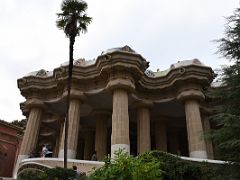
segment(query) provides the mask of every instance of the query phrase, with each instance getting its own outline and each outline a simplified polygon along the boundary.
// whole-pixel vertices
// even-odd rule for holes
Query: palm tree
[[[62,12],[57,14],[58,18],[56,22],[58,28],[64,31],[66,35],[69,39],[70,40],[69,51],[69,60],[68,73],[67,102],[67,111],[65,121],[65,129],[64,150],[64,168],[67,168],[67,158],[68,132],[68,121],[69,117],[68,113],[69,109],[70,95],[72,77],[73,61],[73,54],[75,38],[78,34],[79,36],[81,32],[83,33],[87,32],[87,26],[91,23],[92,19],[93,18],[86,16],[88,15],[84,12],[87,10],[87,3],[81,0],[63,0],[62,4],[61,5],[61,10]]]

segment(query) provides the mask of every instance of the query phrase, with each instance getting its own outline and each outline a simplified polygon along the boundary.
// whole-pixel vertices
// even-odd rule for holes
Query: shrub
[[[171,154],[164,152],[157,151],[153,151],[149,153],[160,161],[161,161],[163,165],[161,166],[163,173],[163,178],[166,180],[183,180],[187,179],[192,180],[214,180],[229,179],[239,177],[234,173],[234,168],[236,168],[237,167],[232,164],[213,164],[205,162],[195,162],[181,159],[181,158]]]
[[[149,153],[147,153],[141,156],[139,156],[135,158],[121,151],[115,153],[115,157],[116,156],[115,160],[105,159],[105,165],[101,168],[96,170],[88,179],[93,180],[111,180],[115,179],[122,180],[153,180],[161,180],[162,178],[161,164],[160,161]]]
[[[50,168],[52,169],[46,168],[42,171],[36,170],[27,170],[23,172],[18,176],[18,180],[74,180],[74,179],[76,175],[75,171],[71,169],[66,169],[59,167],[55,167],[57,168]]]
[[[217,164],[212,164],[205,162],[196,162],[184,160],[177,156],[163,152],[156,151],[152,151],[141,155],[135,158],[125,153],[119,152],[116,153],[116,159],[111,161],[110,159],[105,159],[105,165],[101,168],[95,171],[89,178],[91,180],[106,180],[111,179],[126,180],[153,180],[157,179],[170,180],[216,180],[236,178],[236,177],[232,172],[233,166],[230,164],[221,165]]]
[[[46,180],[54,180],[52,179],[57,180],[74,180],[75,176],[76,176],[76,172],[74,170],[70,169],[66,169],[59,167],[55,167],[57,168],[48,169],[47,168],[45,172],[47,176]]]
[[[26,170],[20,174],[19,175],[17,179],[18,180],[34,180],[32,179],[37,180],[42,180],[46,179],[46,173],[44,171],[34,170]]]

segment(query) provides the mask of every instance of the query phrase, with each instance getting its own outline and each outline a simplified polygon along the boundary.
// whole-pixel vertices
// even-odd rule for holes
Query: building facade
[[[7,122],[2,120],[0,120],[0,177],[11,177],[13,172],[14,165],[16,161],[19,151],[21,143],[22,137],[21,135],[17,135],[21,132],[22,132],[22,129]]]
[[[68,158],[89,160],[93,151],[97,150],[97,156],[99,160],[110,153],[113,157],[116,150],[121,149],[134,155],[140,154],[150,150],[160,150],[180,155],[206,159],[213,159],[212,144],[204,141],[203,132],[209,130],[210,126],[208,119],[208,110],[203,92],[205,88],[209,87],[214,77],[214,73],[210,67],[203,65],[198,59],[180,61],[170,66],[169,70],[154,72],[148,70],[149,64],[143,57],[128,46],[106,50],[95,59],[88,61],[81,59],[74,61],[70,106],[69,111]],[[52,149],[54,157],[63,158],[64,130],[64,120],[66,113],[66,105],[68,70],[68,62],[50,72],[42,70],[31,73],[18,80],[18,86],[26,101],[20,104],[22,112],[28,119],[27,125],[18,159],[18,162],[28,157],[29,153],[33,151],[41,151],[42,144],[47,144]]]

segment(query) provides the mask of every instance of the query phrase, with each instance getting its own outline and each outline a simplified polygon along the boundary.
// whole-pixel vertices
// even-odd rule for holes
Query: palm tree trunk
[[[73,61],[73,52],[74,48],[75,36],[70,36],[69,41],[70,39],[69,52],[69,62],[68,73],[68,77],[67,96],[67,112],[65,120],[65,130],[64,147],[64,168],[67,168],[67,158],[68,142],[68,135],[69,113],[70,96],[71,89],[72,77]]]

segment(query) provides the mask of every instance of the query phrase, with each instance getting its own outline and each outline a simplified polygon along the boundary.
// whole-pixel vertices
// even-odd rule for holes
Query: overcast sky
[[[211,41],[223,37],[224,27],[225,21],[224,17],[231,15],[234,10],[239,7],[239,0],[100,0],[88,0],[88,15],[94,18],[88,29],[88,33],[82,35],[76,39],[74,57],[76,59],[83,57],[86,59],[92,59],[97,57],[104,50],[114,47],[128,45],[147,59],[150,63],[150,69],[154,71],[158,68],[163,71],[176,61],[197,58],[206,65],[216,68],[228,62],[220,58],[215,53],[218,45]],[[43,69],[51,71],[62,63],[68,60],[68,41],[63,32],[57,29],[55,25],[56,17],[56,13],[60,11],[61,0],[0,0],[0,58],[1,62],[0,71],[0,118],[9,121],[25,118],[21,115],[19,103],[24,101],[17,87],[17,79],[32,71]]]

